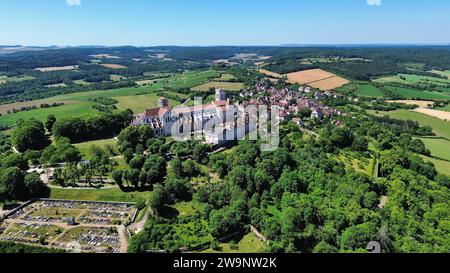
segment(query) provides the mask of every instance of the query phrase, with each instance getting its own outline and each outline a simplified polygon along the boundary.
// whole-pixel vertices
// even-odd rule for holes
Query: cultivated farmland
[[[280,78],[286,75],[288,83],[296,83],[304,85],[308,85],[315,88],[323,90],[331,90],[342,86],[350,82],[343,78],[339,77],[332,73],[319,69],[313,69],[290,73],[285,75],[278,74],[267,70],[261,69],[259,72],[273,78]]]
[[[429,109],[420,107],[421,108],[414,109],[413,111],[427,115],[433,117],[446,121],[450,121],[450,112],[437,110],[433,109]]]
[[[118,64],[99,64],[99,65],[107,68],[116,69],[124,69],[128,67]]]
[[[428,108],[433,105],[433,101],[429,101],[411,100],[389,100],[386,102],[393,103],[400,103],[410,105],[416,105],[423,108]]]
[[[108,54],[97,54],[93,55],[90,55],[90,57],[92,57],[96,59],[119,59],[120,57]]]
[[[450,70],[441,71],[435,70],[433,70],[429,72],[435,73],[446,77],[449,79],[450,79]]]
[[[350,82],[343,78],[339,77],[332,73],[319,69],[309,69],[311,70],[306,70],[287,74],[288,82],[292,83],[305,84],[323,90],[329,90],[340,87]]]
[[[263,69],[260,69],[259,72],[273,78],[279,78],[283,77],[283,75],[273,72]]]
[[[386,102],[394,102],[406,104],[411,105],[415,105],[420,106],[412,111],[424,114],[433,117],[446,121],[450,121],[450,112],[439,109],[430,109],[434,102],[430,101],[410,100],[395,100]]]
[[[69,66],[54,67],[50,67],[36,68],[35,70],[42,72],[48,72],[61,71],[74,70],[78,68],[78,65],[71,65]]]
[[[41,104],[49,103],[50,102],[46,99],[42,99],[44,100],[28,101],[22,102],[18,102],[7,104],[1,104],[0,107],[0,114],[3,115],[7,114],[8,111],[12,111],[14,109],[19,109],[23,107],[30,107],[35,106],[39,108]],[[64,100],[66,101],[56,101],[58,103],[64,103],[64,105],[75,104],[78,102],[74,101],[70,101]],[[55,101],[52,101],[52,103],[55,102]]]
[[[21,112],[0,116],[0,125],[13,126],[19,118],[26,120],[33,117],[44,122],[51,113],[58,118],[99,115],[98,111],[91,107],[96,104],[90,100],[97,97],[113,98],[118,101],[117,107],[120,111],[129,108],[136,112],[140,112],[148,108],[157,106],[157,101],[160,96],[156,94],[158,91],[173,90],[186,88],[187,89],[204,84],[209,80],[220,77],[220,73],[210,70],[205,71],[193,71],[175,75],[155,83],[151,86],[134,87],[73,93],[55,96],[43,100],[39,100],[15,104],[6,104],[0,106],[1,111],[5,112],[9,109],[16,108],[21,104],[38,105],[42,103],[67,102],[69,103],[62,106],[43,109],[39,109]],[[172,105],[178,105],[180,102],[173,100],[169,100]],[[172,95],[178,94],[173,91]],[[179,97],[184,97],[180,93]]]
[[[428,92],[415,89],[411,88],[402,87],[390,86],[385,86],[386,89],[394,94],[396,94],[402,96],[407,99],[412,99],[433,100],[450,100],[450,94],[441,93],[437,92]]]
[[[208,91],[212,88],[220,88],[224,90],[231,91],[237,91],[241,90],[244,86],[244,84],[243,83],[227,82],[210,82],[205,84],[192,88],[192,90],[197,91]]]
[[[385,77],[374,80],[375,82],[386,83],[394,82],[406,84],[428,83],[432,83],[438,85],[446,85],[450,84],[450,80],[448,79],[444,79],[435,77],[416,75],[404,74],[400,74],[395,76]]]

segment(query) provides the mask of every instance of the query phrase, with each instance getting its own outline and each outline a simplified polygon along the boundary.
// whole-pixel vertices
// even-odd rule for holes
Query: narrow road
[[[120,253],[127,253],[128,245],[128,241],[127,237],[125,233],[125,227],[123,226],[121,226],[117,228],[119,236],[120,246],[120,250],[119,248]]]
[[[145,229],[145,225],[148,219],[153,213],[152,208],[151,210],[150,206],[149,206],[145,214],[141,220],[137,222],[130,225],[129,228],[129,229],[135,233],[138,233]]]

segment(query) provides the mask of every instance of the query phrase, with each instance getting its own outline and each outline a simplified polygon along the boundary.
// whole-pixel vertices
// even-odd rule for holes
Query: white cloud
[[[370,6],[381,6],[382,2],[381,1],[383,0],[367,0],[367,4]]]
[[[80,6],[81,4],[81,0],[66,0],[67,4],[70,6]]]

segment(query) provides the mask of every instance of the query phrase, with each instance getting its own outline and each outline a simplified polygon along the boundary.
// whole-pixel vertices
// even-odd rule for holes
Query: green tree
[[[182,178],[184,177],[184,172],[182,162],[178,157],[173,158],[170,163],[171,166],[173,171],[177,177]]]
[[[2,194],[11,199],[21,199],[25,198],[26,190],[24,180],[24,172],[16,167],[11,167],[6,169],[1,173],[0,180],[0,189],[2,190]]]
[[[131,169],[127,174],[127,180],[136,188],[138,188],[139,184],[139,180],[140,172],[138,169]]]
[[[48,190],[47,186],[45,185],[38,174],[33,172],[29,174],[25,175],[24,184],[25,182],[26,194],[27,198],[42,197]]]
[[[155,213],[158,215],[161,211],[162,207],[163,208],[167,201],[167,194],[165,189],[161,184],[160,186],[159,184],[154,187],[154,192],[153,190],[152,196],[150,200],[150,206],[154,212]]]
[[[341,249],[346,250],[352,250],[365,249],[368,243],[372,241],[377,239],[378,230],[375,224],[370,222],[369,222],[358,225],[350,227],[345,230],[342,234],[340,242]]]
[[[121,188],[123,187],[123,172],[120,170],[116,170],[118,169],[114,170],[113,169],[112,176],[112,177],[117,185]]]
[[[45,133],[44,125],[39,121],[35,119],[31,119],[22,123],[13,131],[11,139],[14,146],[19,152],[24,152],[27,150],[41,150],[46,147],[50,143]]]
[[[49,115],[47,118],[45,125],[46,129],[50,132],[52,132],[53,128],[53,126],[56,122],[56,117],[53,115]]]

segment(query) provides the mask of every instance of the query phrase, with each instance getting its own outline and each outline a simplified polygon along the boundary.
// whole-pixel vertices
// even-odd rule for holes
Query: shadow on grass
[[[172,207],[164,206],[160,211],[160,216],[167,219],[176,219],[180,214],[178,210]]]
[[[121,191],[124,192],[128,193],[133,192],[144,192],[153,191],[153,186],[151,185],[147,185],[149,186],[139,187],[127,186],[123,187],[125,186],[120,187]]]

